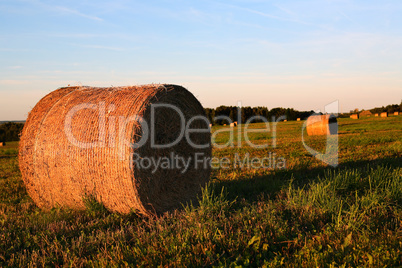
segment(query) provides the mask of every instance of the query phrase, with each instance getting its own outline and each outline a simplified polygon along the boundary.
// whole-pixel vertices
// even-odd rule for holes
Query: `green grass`
[[[271,133],[253,133],[249,140],[259,144],[270,144],[267,149],[254,149],[247,146],[244,139],[239,140],[235,137],[235,146],[241,142],[243,146],[213,150],[213,155],[217,157],[227,157],[233,161],[236,154],[242,155],[249,154],[250,158],[266,156],[270,153],[286,159],[286,169],[214,169],[210,183],[203,191],[199,206],[184,205],[182,210],[173,211],[158,218],[144,219],[134,213],[123,215],[108,212],[103,206],[89,197],[85,199],[87,210],[83,211],[55,208],[50,211],[42,211],[36,207],[26,192],[21,177],[16,156],[18,143],[10,143],[0,150],[0,267],[61,266],[111,267],[118,266],[179,266],[236,267],[243,266],[262,267],[397,267],[402,265],[402,116],[386,118],[339,119],[339,166],[335,168],[326,165],[310,155],[303,147],[300,134],[303,122],[287,122],[277,124],[277,147],[273,147]],[[308,145],[319,151],[325,151],[325,139],[321,137],[305,137]],[[228,134],[221,133],[217,138],[218,144],[228,141]],[[253,124],[254,128],[261,128],[263,124]]]

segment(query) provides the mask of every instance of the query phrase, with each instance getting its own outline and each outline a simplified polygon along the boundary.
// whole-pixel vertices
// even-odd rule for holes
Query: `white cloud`
[[[34,0],[27,0],[23,2],[28,2],[36,6],[42,7],[42,8],[53,12],[57,12],[66,14],[70,14],[97,21],[103,21],[103,19],[97,16],[91,14],[87,14],[76,9],[75,9],[68,7],[57,5],[52,5],[48,3],[42,2],[44,1]]]
[[[62,12],[67,13],[73,14],[79,16],[93,20],[99,21],[103,21],[103,19],[96,16],[91,15],[87,14],[85,14],[81,12],[80,11],[65,7],[61,6],[51,6],[51,8]]]

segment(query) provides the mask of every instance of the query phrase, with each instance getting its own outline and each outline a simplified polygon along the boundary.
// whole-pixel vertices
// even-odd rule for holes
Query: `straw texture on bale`
[[[357,114],[353,114],[349,116],[351,117],[349,118],[354,119],[359,119],[359,115]]]
[[[333,135],[338,133],[338,129],[337,120],[335,116],[333,115],[313,115],[307,118],[306,125],[307,133],[309,136],[322,135]]]
[[[388,117],[388,113],[386,112],[384,112],[379,115],[382,117]]]
[[[184,115],[185,126],[195,116],[205,116],[203,107],[191,93],[180,85],[153,85],[103,88],[85,87],[65,87],[52,92],[39,101],[30,113],[23,129],[20,144],[19,163],[25,185],[30,196],[39,207],[47,209],[57,206],[81,209],[85,207],[84,198],[91,196],[111,211],[127,213],[133,210],[144,215],[155,215],[180,207],[182,203],[190,201],[196,202],[196,197],[209,178],[211,165],[195,164],[195,154],[199,154],[206,158],[211,157],[210,133],[207,120],[193,120],[189,128],[200,130],[189,134],[192,144],[206,145],[204,149],[197,149],[184,138],[178,139],[182,129],[182,121],[177,111],[165,107],[153,108],[155,104],[166,104],[177,107]],[[154,127],[154,140],[156,144],[166,144],[179,140],[177,144],[170,147],[157,149],[151,147],[152,127]],[[146,167],[153,160],[164,159],[166,164],[171,163],[170,168],[153,165]],[[174,164],[173,154],[189,161],[187,170],[181,163]],[[142,146],[131,146],[141,141],[145,134],[149,134]],[[141,167],[139,160],[148,159]],[[68,120],[71,111],[75,111],[73,116]],[[144,122],[148,123],[150,128],[146,128]]]

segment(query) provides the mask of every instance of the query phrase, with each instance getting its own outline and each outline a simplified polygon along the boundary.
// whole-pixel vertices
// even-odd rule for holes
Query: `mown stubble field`
[[[213,170],[210,183],[204,190],[198,205],[185,204],[182,210],[172,212],[158,218],[141,218],[134,213],[123,215],[109,212],[100,204],[90,199],[86,200],[87,210],[83,211],[55,208],[46,212],[36,207],[26,192],[19,172],[17,155],[18,142],[13,142],[0,149],[0,267],[19,266],[29,267],[44,266],[94,267],[125,266],[197,266],[312,267],[393,267],[402,265],[402,116],[392,116],[388,118],[339,119],[339,165],[334,168],[323,163],[307,152],[301,141],[301,127],[303,122],[282,122],[277,125],[276,147],[272,146],[273,142],[272,132],[249,134],[250,140],[254,143],[271,145],[264,149],[255,149],[246,144],[246,140],[238,140],[235,132],[234,147],[214,148],[213,156],[220,159],[225,158],[232,163],[245,158],[271,157],[271,169],[242,167],[231,165],[227,168],[218,168]],[[323,152],[327,143],[325,137],[305,137],[307,145]],[[225,143],[229,137],[229,133],[221,133],[216,136],[217,143]],[[273,165],[277,160],[284,160],[285,165]],[[264,124],[254,124],[252,128],[262,128]],[[214,132],[224,127],[214,127]]]

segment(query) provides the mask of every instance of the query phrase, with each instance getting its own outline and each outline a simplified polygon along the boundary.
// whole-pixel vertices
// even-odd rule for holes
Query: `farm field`
[[[102,205],[90,199],[86,200],[87,210],[83,211],[55,208],[50,211],[43,211],[37,208],[25,191],[18,165],[18,142],[11,142],[0,148],[0,267],[22,266],[26,267],[37,266],[99,267],[120,266],[198,266],[217,267],[221,266],[284,267],[389,267],[402,266],[402,116],[391,116],[387,118],[338,119],[339,165],[335,167],[329,166],[311,155],[303,146],[301,133],[304,121],[279,122],[276,126],[276,140],[270,132],[249,132],[250,141],[256,144],[269,144],[268,148],[260,149],[251,147],[244,138],[238,139],[237,128],[243,132],[242,125],[236,128],[233,139],[234,147],[213,148],[213,157],[228,160],[228,168],[213,168],[209,185],[204,189],[198,205],[184,204],[183,209],[152,219],[139,217],[134,213],[123,215],[108,212]],[[326,136],[308,137],[304,134],[306,144],[317,151],[324,152],[326,148]],[[272,168],[254,168],[246,166],[242,160],[267,157]],[[221,132],[215,135],[217,144],[224,144],[230,139],[229,132]],[[214,133],[231,128],[218,126],[211,129]],[[257,122],[249,128],[260,129],[266,125]]]

